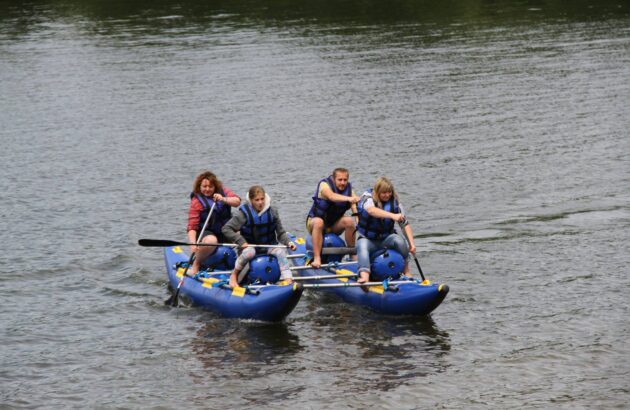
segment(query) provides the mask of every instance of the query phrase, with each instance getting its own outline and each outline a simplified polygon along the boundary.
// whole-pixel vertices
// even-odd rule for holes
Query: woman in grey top
[[[235,243],[239,246],[240,255],[237,259],[235,267],[230,276],[229,285],[233,288],[238,286],[238,274],[257,254],[255,246],[249,245],[274,245],[280,243],[287,246],[292,250],[296,250],[296,245],[290,239],[282,225],[277,209],[270,205],[270,198],[261,186],[252,186],[248,194],[249,202],[240,206],[239,211],[222,227],[222,232],[228,241]],[[276,256],[281,272],[280,279],[289,284],[292,283],[292,274],[287,256],[287,248],[279,247],[277,248],[266,248],[266,253]]]

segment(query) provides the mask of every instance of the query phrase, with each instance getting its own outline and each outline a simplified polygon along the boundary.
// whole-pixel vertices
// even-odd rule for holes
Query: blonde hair
[[[373,188],[373,200],[379,207],[383,207],[380,200],[380,193],[392,192],[392,197],[397,198],[397,194],[396,193],[393,185],[390,180],[385,177],[379,177],[376,181]]]
[[[263,187],[258,185],[254,185],[249,189],[248,196],[250,201],[252,201],[257,195],[262,194],[263,196],[265,195],[265,191]]]
[[[211,185],[215,186],[215,192],[222,192],[222,184],[220,180],[218,180],[215,174],[209,171],[205,171],[197,175],[193,183],[193,193],[198,194],[202,193],[200,188],[203,180],[208,179]]]

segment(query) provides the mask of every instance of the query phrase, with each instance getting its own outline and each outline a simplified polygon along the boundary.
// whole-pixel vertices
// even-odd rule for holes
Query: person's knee
[[[398,248],[404,253],[408,253],[409,252],[409,248],[407,243],[406,240],[399,236],[397,236],[396,239],[395,243]]]
[[[242,251],[238,259],[242,264],[244,264],[250,261],[255,255],[255,249],[251,247],[248,247]]]
[[[324,222],[323,219],[315,217],[311,219],[311,226],[313,230],[318,229],[318,230],[322,230],[324,226]]]
[[[352,218],[348,216],[344,216],[339,220],[338,225],[340,227],[347,228],[353,224]]]
[[[217,248],[216,246],[200,246],[200,255],[204,255],[207,256],[211,255],[216,252]],[[203,238],[203,239],[201,243],[206,244],[216,244],[218,243],[217,238],[213,235],[208,235]]]
[[[406,242],[404,241],[401,242],[396,244],[397,245],[396,247],[402,255],[406,258],[408,258],[409,252],[409,248]]]
[[[361,239],[356,242],[357,252],[369,252],[369,250],[370,244],[368,240],[364,238]]]

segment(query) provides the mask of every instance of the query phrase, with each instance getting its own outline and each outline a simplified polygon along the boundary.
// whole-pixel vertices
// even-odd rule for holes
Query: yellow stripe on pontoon
[[[350,274],[354,274],[355,273],[351,271],[346,269],[340,269],[335,271],[335,273],[338,275]],[[338,278],[336,279],[343,282],[347,282],[348,280],[348,278]]]
[[[375,286],[370,286],[368,291],[380,294],[383,294],[384,292],[384,288],[382,285],[379,285]]]
[[[214,278],[201,278],[202,283],[203,281],[202,287],[211,288],[213,287],[213,284],[218,282],[221,280]]]
[[[238,286],[234,288],[233,287],[232,296],[234,296],[243,297],[245,294],[245,288]]]

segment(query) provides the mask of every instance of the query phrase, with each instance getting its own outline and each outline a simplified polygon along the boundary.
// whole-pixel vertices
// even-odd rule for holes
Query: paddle
[[[334,267],[349,265],[356,264],[359,262],[355,261],[351,261],[349,262],[331,263],[323,265],[321,265],[319,269],[336,268]],[[316,269],[309,265],[304,265],[306,266],[301,266],[291,267],[288,269],[296,271],[301,270],[314,269]]]
[[[426,280],[422,270],[420,266],[419,262],[415,254],[413,254],[413,259],[414,259],[420,274],[423,281],[425,281]]]
[[[356,254],[356,248],[352,247],[324,247],[323,249],[322,247],[321,255],[339,255],[352,254]]]
[[[231,243],[218,243],[214,244],[198,243],[191,243],[175,241],[171,240],[155,239],[141,239],[137,242],[140,246],[149,247],[159,247],[182,246],[215,246],[238,247],[239,245]],[[250,247],[265,248],[287,248],[287,245],[265,245],[249,244]]]
[[[305,288],[310,288],[314,289],[323,288],[331,288],[354,287],[361,287],[378,286],[382,286],[384,282],[367,282],[363,283],[351,282],[343,282],[341,283],[336,283],[314,284],[300,284]],[[395,285],[417,283],[415,280],[408,280],[406,281],[394,281],[388,282],[388,285]],[[271,285],[251,285],[247,288],[256,289]]]
[[[413,256],[413,260],[414,258],[417,267],[421,276],[422,280],[424,281],[426,280],[424,276],[423,272],[421,268],[418,260],[414,252]],[[404,231],[404,228],[402,220],[401,222],[399,222],[400,229],[403,230],[403,237],[410,247],[411,244],[406,235]]]
[[[326,247],[321,250],[321,255],[339,255],[352,254],[356,254],[356,249],[352,247]],[[301,258],[305,257],[312,256],[312,251],[307,251],[307,253],[293,254],[286,256],[290,259]]]
[[[170,305],[174,307],[178,307],[178,297],[180,290],[185,278],[186,278],[188,269],[194,261],[195,256],[195,252],[192,252],[189,259],[187,266],[186,266],[181,279],[172,297],[165,301],[165,305]],[[199,234],[195,245],[200,245],[202,238],[215,207],[216,203],[217,202],[213,202],[212,206],[209,213]],[[148,246],[146,245],[142,245],[142,239],[138,242],[142,246]]]
[[[316,280],[331,279],[346,278],[355,277],[359,274],[354,273],[350,273],[348,274],[339,274],[323,275],[315,276],[299,277],[295,277],[291,278],[295,281],[306,280]]]

